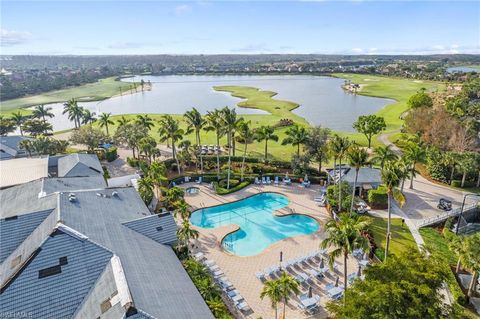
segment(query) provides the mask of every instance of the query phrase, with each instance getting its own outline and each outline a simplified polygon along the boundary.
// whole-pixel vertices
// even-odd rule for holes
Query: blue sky
[[[423,54],[446,53],[480,53],[480,2],[436,1],[406,1],[402,2],[382,1],[265,1],[261,2],[207,1],[184,2],[140,1],[7,1],[1,0],[1,54],[212,54],[216,53],[239,54],[270,53],[370,54]]]

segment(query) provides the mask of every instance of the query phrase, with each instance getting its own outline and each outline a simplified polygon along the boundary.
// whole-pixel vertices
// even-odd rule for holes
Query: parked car
[[[441,198],[438,203],[437,208],[438,208],[445,211],[450,211],[452,208],[452,202],[449,200],[442,198]]]

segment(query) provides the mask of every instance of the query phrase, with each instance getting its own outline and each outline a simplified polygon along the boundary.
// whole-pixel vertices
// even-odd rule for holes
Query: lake
[[[170,76],[139,76],[123,79],[123,81],[139,81],[143,79],[152,83],[152,90],[115,97],[100,102],[82,102],[78,104],[97,113],[108,112],[115,114],[129,114],[140,113],[181,114],[195,106],[204,115],[207,111],[226,106],[234,107],[241,99],[233,97],[228,93],[214,91],[213,87],[219,85],[230,85],[251,86],[277,92],[276,99],[290,100],[297,103],[301,106],[292,112],[303,117],[312,125],[321,125],[335,130],[346,131],[353,131],[352,124],[359,116],[374,113],[393,101],[388,99],[369,97],[345,93],[341,87],[343,80],[331,77],[321,76],[295,75],[262,76],[230,75],[212,76],[202,75],[174,75]],[[50,104],[56,117],[51,120],[55,131],[67,129],[73,127],[73,123],[69,122],[62,113],[63,103]],[[268,114],[266,111],[236,107],[238,114]]]
[[[447,68],[447,72],[450,73],[457,73],[461,72],[464,73],[471,72],[475,72],[479,73],[480,72],[480,68],[471,67],[463,66],[459,66],[457,67],[451,67]]]

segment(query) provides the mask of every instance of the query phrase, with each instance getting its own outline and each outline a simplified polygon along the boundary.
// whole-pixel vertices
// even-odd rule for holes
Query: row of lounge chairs
[[[214,261],[207,259],[203,253],[200,252],[196,254],[195,253],[194,258],[205,266],[209,271],[215,281],[219,286],[228,298],[234,305],[238,310],[242,312],[246,312],[251,311],[251,309],[243,297],[226,276],[218,265]]]
[[[274,177],[274,180],[272,181],[270,176],[266,176],[261,178],[261,181],[259,177],[256,177],[255,180],[255,184],[258,185],[271,185],[273,181],[274,186],[278,186],[280,183],[279,177],[277,176]],[[291,185],[291,179],[289,178],[283,178],[282,180],[282,184],[287,185]]]
[[[223,150],[220,146],[214,145],[202,145],[199,149],[201,155],[207,155],[220,154],[224,151]]]

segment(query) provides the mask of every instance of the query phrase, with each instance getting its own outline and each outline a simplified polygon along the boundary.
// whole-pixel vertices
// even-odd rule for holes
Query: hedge
[[[451,184],[451,186],[459,188],[461,188],[461,180],[453,180]],[[474,183],[470,181],[466,180],[464,184],[464,188],[469,187],[474,187]]]
[[[214,186],[217,194],[222,195],[226,195],[237,191],[251,184],[251,180],[247,179],[242,182],[238,182],[240,183],[236,186],[229,189],[223,188],[219,186],[219,183],[214,182]]]
[[[369,190],[368,195],[368,199],[369,203],[372,208],[385,208],[388,204],[388,200],[387,189],[383,186],[381,186],[376,189]]]
[[[117,159],[118,155],[117,154],[117,147],[113,146],[105,150],[105,157],[108,162],[111,162]]]

